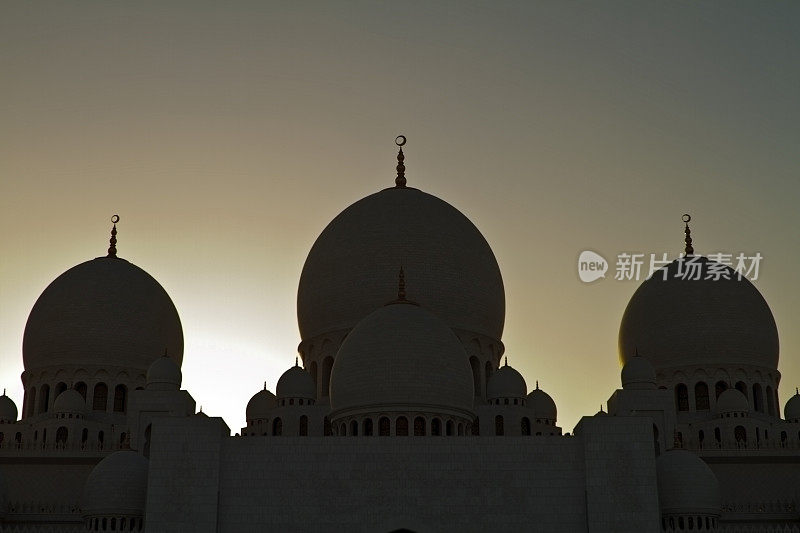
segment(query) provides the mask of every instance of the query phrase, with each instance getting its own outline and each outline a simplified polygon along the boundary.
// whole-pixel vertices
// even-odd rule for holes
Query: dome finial
[[[691,231],[688,224],[691,220],[691,215],[685,214],[681,217],[685,224],[685,252],[686,256],[693,256],[694,250],[692,244]]]
[[[505,362],[504,366],[506,366],[507,368],[508,364],[508,360],[506,355],[505,357]]]
[[[539,388],[539,383],[537,378],[536,382],[536,386],[535,387],[537,391]]]
[[[397,176],[395,180],[396,186],[398,188],[405,188],[406,184],[404,160],[404,154],[402,148],[405,144],[407,139],[404,135],[400,135],[395,139],[395,143],[400,147],[398,152],[397,159],[398,163],[396,168],[397,172]]]
[[[263,390],[266,390],[267,387],[265,386],[267,385],[266,382],[267,381],[264,381],[263,388]]]
[[[298,358],[296,355],[295,360],[295,367],[296,367],[300,366],[298,364]]]
[[[114,214],[111,218],[113,225],[111,232],[110,245],[107,257],[117,257],[117,251],[116,247],[117,239],[116,237],[117,233],[116,224],[120,219],[119,215]]]

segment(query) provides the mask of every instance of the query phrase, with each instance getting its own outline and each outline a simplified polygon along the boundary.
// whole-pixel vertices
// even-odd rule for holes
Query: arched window
[[[454,434],[454,423],[451,419],[446,422],[446,436],[453,436]]]
[[[500,436],[504,435],[504,423],[503,416],[498,414],[495,418],[495,435]]]
[[[396,419],[395,426],[395,434],[398,436],[408,436],[409,432],[408,421],[406,417],[401,416]]]
[[[414,420],[414,436],[426,436],[426,423],[424,417],[416,417]]]
[[[273,421],[272,430],[272,435],[275,436],[281,436],[282,434],[282,421],[280,417],[276,417]]]
[[[368,418],[366,418],[363,422],[363,435],[366,436],[372,436],[373,434],[373,424],[372,419]]]
[[[30,400],[28,408],[27,416],[32,416],[36,413],[35,409],[36,405],[36,387],[30,388],[31,394]]]
[[[678,411],[689,411],[689,405],[688,390],[685,384],[678,384],[675,388],[675,393],[676,407]]]
[[[98,411],[105,411],[107,407],[108,388],[106,384],[101,382],[95,385],[94,389],[93,398],[93,410]]]
[[[67,441],[68,431],[66,427],[62,426],[57,429],[56,436],[56,444],[65,445]]]
[[[493,367],[490,361],[485,362],[485,372],[484,381],[487,387],[488,387],[488,383],[491,376],[493,372]]]
[[[328,396],[329,392],[329,388],[331,371],[333,363],[333,358],[329,356],[323,360],[322,369],[322,396]]]
[[[473,375],[474,391],[475,396],[481,396],[481,390],[480,363],[477,357],[471,356],[469,360]]]
[[[312,361],[310,365],[310,366],[309,370],[313,380],[316,388],[318,384],[317,379],[318,379],[317,372],[317,365],[316,361]]]
[[[531,426],[530,421],[528,417],[523,417],[521,420],[521,434],[524,436],[530,436],[531,434]]]
[[[49,385],[46,384],[41,386],[40,390],[39,413],[46,413],[49,408],[49,404],[50,390]]]
[[[308,416],[304,415],[300,417],[299,424],[299,436],[307,436],[308,434]]]
[[[766,393],[767,407],[767,413],[773,417],[775,413],[775,405],[774,396],[772,388],[768,385],[765,392]]]
[[[719,397],[723,391],[727,390],[728,386],[726,382],[719,380],[715,385],[715,398],[719,398]]]
[[[56,386],[55,390],[55,394],[54,398],[58,398],[59,395],[66,390],[67,390],[67,384],[63,382],[59,382]]]
[[[704,382],[698,382],[695,386],[695,396],[696,410],[700,411],[703,410],[708,410],[710,409],[708,385]]]
[[[127,388],[124,384],[120,384],[115,387],[114,404],[113,408],[114,412],[126,412],[127,406]]]
[[[740,445],[746,445],[747,439],[746,433],[746,429],[742,426],[736,426],[734,430],[734,435],[736,442]]]
[[[327,416],[324,418],[323,427],[323,432],[324,436],[331,436],[332,434],[332,427],[329,419]]]
[[[389,418],[385,417],[381,417],[379,420],[379,436],[390,436],[390,422]]]
[[[763,398],[762,389],[760,384],[757,383],[753,385],[753,407],[755,411],[760,412],[764,412]]]
[[[434,436],[441,436],[441,420],[437,418],[433,418],[431,422],[431,435]]]
[[[352,420],[350,426],[350,435],[353,436],[358,436],[358,422],[354,420]]]

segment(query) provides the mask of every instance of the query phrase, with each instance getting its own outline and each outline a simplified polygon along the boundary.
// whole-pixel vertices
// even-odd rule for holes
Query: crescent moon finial
[[[691,231],[689,227],[689,221],[691,221],[691,215],[687,213],[682,216],[682,220],[684,221],[685,225],[685,256],[692,256],[694,253],[692,242]]]
[[[396,188],[405,188],[406,184],[404,160],[404,156],[402,148],[406,143],[407,139],[404,135],[398,135],[395,140],[396,145],[400,147],[397,157],[398,164],[396,168],[397,172],[397,176],[395,180]]]
[[[116,224],[120,219],[119,215],[115,214],[111,218],[113,225],[111,232],[111,237],[109,241],[110,245],[108,249],[108,253],[107,257],[117,257],[117,251],[116,247],[117,239],[116,237],[117,233]]]

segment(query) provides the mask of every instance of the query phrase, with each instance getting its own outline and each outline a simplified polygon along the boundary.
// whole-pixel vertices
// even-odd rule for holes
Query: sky
[[[780,334],[781,406],[800,384],[800,287],[797,282],[800,184],[796,154],[800,145],[800,5],[795,2],[571,2],[462,2],[2,2],[0,18],[0,384],[21,407],[22,337],[28,313],[44,287],[69,267],[106,253],[112,214],[120,214],[118,255],[149,271],[169,293],[181,316],[185,340],[183,383],[208,415],[222,416],[235,433],[244,425],[246,401],[266,383],[271,390],[297,354],[296,290],[303,262],[317,235],[337,213],[364,196],[393,185],[397,135],[404,134],[408,184],[447,200],[473,221],[493,248],[504,278],[507,305],[504,341],[509,363],[554,397],[563,429],[570,432],[581,416],[594,414],[620,384],[616,337],[624,308],[640,281],[613,279],[617,254],[624,252],[676,256],[683,249],[683,213],[690,213],[696,253],[762,254],[756,285],[771,306]],[[601,254],[611,265],[605,279],[586,284],[578,278],[577,258],[584,249]]]

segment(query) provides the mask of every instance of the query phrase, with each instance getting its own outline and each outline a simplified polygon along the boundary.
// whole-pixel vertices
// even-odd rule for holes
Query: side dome
[[[394,293],[397,268],[402,265],[408,278],[413,281],[413,298],[452,328],[484,335],[499,341],[502,335],[505,315],[505,300],[503,282],[495,256],[481,233],[461,212],[439,198],[413,188],[389,188],[371,195],[352,204],[331,221],[314,243],[305,262],[299,283],[297,305],[299,328],[303,341],[328,332],[349,329],[386,302],[386,295]]]
[[[557,419],[557,408],[555,403],[551,396],[539,388],[537,383],[536,387],[528,396],[528,403],[529,407],[533,408],[535,417],[538,419],[543,419],[555,423]]]
[[[144,511],[146,499],[148,472],[148,460],[136,452],[127,450],[115,452],[107,456],[92,469],[86,481],[81,505],[84,516],[91,517],[142,516]]]
[[[312,377],[306,370],[296,365],[282,374],[277,383],[276,388],[277,399],[289,398],[316,399],[316,387]]]
[[[800,391],[796,390],[796,394],[793,396],[786,402],[784,410],[784,420],[796,422],[800,421]]]
[[[621,371],[621,381],[623,389],[644,390],[651,390],[656,388],[656,374],[653,366],[648,359],[637,355],[628,359]]]
[[[81,365],[114,366],[144,370],[166,349],[179,365],[182,361],[183,337],[181,323],[174,305],[162,286],[145,271],[123,259],[111,257],[101,257],[80,264],[64,272],[47,287],[35,303],[26,323],[23,341],[23,355],[25,370],[29,370],[58,365]]]
[[[622,319],[619,335],[619,350],[621,362],[626,363],[636,350],[652,362],[656,370],[690,365],[709,366],[749,365],[776,370],[778,365],[779,347],[777,328],[772,312],[761,294],[751,282],[742,276],[740,280],[731,268],[699,256],[695,259],[701,269],[701,279],[683,279],[678,272],[686,272],[687,264],[681,260],[672,261],[666,268],[666,280],[663,268],[641,284],[628,303]],[[710,267],[727,274],[730,279],[705,279]]]
[[[656,461],[659,501],[662,515],[705,515],[718,516],[721,511],[721,499],[718,481],[713,472],[704,461],[694,454],[686,450],[674,449],[661,454]]]
[[[18,410],[14,401],[6,395],[4,390],[3,394],[0,398],[0,423],[12,423],[17,422]]]
[[[411,411],[448,412],[464,417],[472,417],[474,394],[472,372],[464,349],[458,338],[446,324],[432,313],[416,305],[399,303],[382,307],[359,322],[342,344],[332,368],[330,384],[331,411],[339,415],[357,411]]]
[[[182,382],[182,373],[180,368],[176,362],[171,358],[166,356],[162,356],[153,361],[147,369],[146,378],[146,390],[179,390]]]
[[[524,399],[527,395],[527,386],[523,376],[517,370],[509,366],[506,364],[493,373],[487,384],[487,400],[492,400],[502,398],[517,398]]]
[[[73,389],[69,389],[64,391],[55,399],[52,410],[55,413],[64,413],[81,414],[86,411],[86,401],[80,393]]]
[[[248,403],[246,409],[246,419],[248,422],[261,419],[265,419],[269,417],[269,412],[276,407],[276,396],[265,388],[253,396]]]
[[[742,392],[734,388],[729,388],[722,392],[717,400],[715,408],[715,412],[722,414],[723,413],[731,413],[735,412],[740,413],[746,413],[750,411],[749,402]]]

